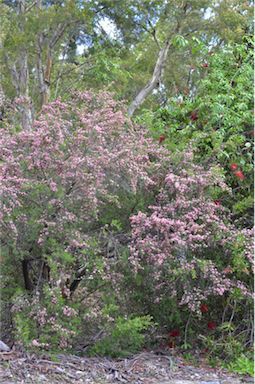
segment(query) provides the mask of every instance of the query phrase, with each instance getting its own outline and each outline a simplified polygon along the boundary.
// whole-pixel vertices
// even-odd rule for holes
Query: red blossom
[[[174,348],[175,346],[175,341],[173,340],[174,341],[169,341],[168,344],[169,349],[170,348]]]
[[[221,204],[220,200],[214,200],[215,205],[220,206]]]
[[[177,329],[175,329],[173,330],[169,333],[170,338],[171,337],[176,337],[180,336],[180,331]]]
[[[245,179],[245,177],[242,171],[240,170],[236,171],[234,173],[235,176],[241,180],[241,181]]]
[[[159,143],[162,143],[166,138],[166,136],[165,135],[161,135],[159,138]]]
[[[201,312],[203,313],[207,313],[208,311],[209,310],[207,305],[205,304],[201,304],[200,309]]]
[[[198,119],[198,115],[197,111],[193,111],[191,114],[191,119],[192,121],[196,121]]]
[[[233,172],[234,171],[238,169],[238,165],[236,163],[232,163],[230,166],[230,168]]]
[[[207,68],[209,67],[208,63],[204,63],[203,62],[202,67]]]
[[[211,321],[207,323],[207,325],[208,329],[212,330],[216,329],[217,326],[215,322],[213,321]]]

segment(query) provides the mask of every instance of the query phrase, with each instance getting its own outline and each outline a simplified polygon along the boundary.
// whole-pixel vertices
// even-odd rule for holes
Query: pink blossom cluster
[[[151,188],[164,176],[163,165],[167,152],[147,136],[144,130],[138,129],[129,121],[122,106],[106,92],[96,95],[89,92],[76,92],[70,102],[63,102],[59,99],[44,107],[31,132],[23,131],[14,135],[7,128],[0,131],[0,187],[2,202],[0,222],[2,237],[13,243],[17,241],[16,248],[25,251],[28,246],[24,240],[30,231],[30,213],[33,208],[39,211],[36,220],[38,231],[34,240],[39,248],[43,248],[48,238],[53,237],[67,248],[77,248],[79,243],[85,247],[84,229],[85,223],[96,221],[101,209],[108,203],[121,206],[120,192],[135,193],[139,189]]]
[[[192,163],[192,155],[188,152],[180,162],[177,168],[169,171],[165,178],[165,183],[157,198],[156,204],[150,207],[150,213],[141,212],[131,217],[132,233],[132,243],[130,247],[130,260],[136,271],[150,265],[155,286],[156,296],[160,297],[162,290],[166,292],[182,292],[181,305],[187,304],[190,309],[194,311],[198,310],[202,301],[210,296],[222,296],[238,287],[244,296],[251,295],[250,288],[236,278],[234,273],[230,278],[224,271],[234,258],[233,243],[242,236],[240,256],[250,263],[252,259],[252,230],[240,230],[231,223],[229,212],[221,205],[215,204],[210,195],[210,190],[216,187],[224,193],[231,192],[220,175],[219,169],[211,169],[207,170]]]
[[[18,105],[27,104],[31,102],[30,98],[25,96],[18,96],[20,97],[16,97],[14,100],[14,103]]]
[[[77,316],[78,314],[78,312],[74,309],[68,306],[64,306],[63,309],[63,314],[68,317]]]
[[[55,287],[56,288],[48,288],[45,298],[46,299],[44,303],[40,303],[38,299],[33,299],[29,302],[27,302],[26,310],[28,310],[28,317],[36,329],[39,338],[33,340],[31,345],[35,347],[46,348],[54,346],[62,348],[71,347],[73,340],[76,335],[78,330],[75,330],[73,324],[76,320],[78,316],[78,311],[68,305],[61,306],[58,298],[60,294],[60,289]],[[54,340],[50,340],[52,335],[54,335]],[[47,341],[47,343],[42,343],[40,340]]]
[[[44,326],[47,322],[48,318],[47,320],[48,315],[47,310],[46,308],[43,308],[39,309],[36,315],[37,321],[40,326]]]
[[[1,239],[7,247],[14,249],[20,260],[27,257],[40,265],[44,262],[54,265],[49,274],[51,288],[60,288],[60,295],[51,295],[47,304],[41,305],[37,302],[29,304],[31,317],[38,328],[38,334],[43,334],[47,327],[53,334],[61,335],[61,345],[66,346],[73,337],[72,322],[78,314],[68,304],[59,309],[59,297],[70,298],[70,291],[67,282],[76,275],[78,265],[88,264],[90,241],[90,229],[94,227],[103,209],[110,204],[120,208],[123,203],[120,196],[124,194],[132,195],[156,188],[165,175],[166,165],[169,161],[168,152],[147,136],[146,130],[134,125],[127,117],[123,106],[112,98],[110,94],[105,92],[97,95],[90,92],[76,92],[69,102],[64,102],[59,99],[43,107],[41,114],[35,122],[32,131],[24,131],[13,133],[12,129],[7,127],[0,132],[0,186],[1,200],[0,227]],[[86,273],[86,281],[92,281],[98,275],[108,281],[116,278],[104,262],[102,270],[94,265]],[[16,102],[24,103],[24,99]]]

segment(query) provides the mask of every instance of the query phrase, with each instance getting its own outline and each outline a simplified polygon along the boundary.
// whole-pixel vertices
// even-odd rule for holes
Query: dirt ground
[[[103,384],[119,383],[142,384],[230,384],[253,383],[253,378],[246,376],[240,376],[231,374],[225,370],[212,368],[205,365],[202,360],[197,366],[192,366],[187,363],[180,357],[176,356],[172,353],[161,354],[153,352],[144,352],[127,359],[119,359],[96,358],[80,357],[72,355],[59,355],[52,360],[48,355],[40,355],[26,354],[19,352],[12,351],[10,352],[0,353],[0,384],[23,384],[38,383],[52,384],[59,383],[63,384],[80,383]]]

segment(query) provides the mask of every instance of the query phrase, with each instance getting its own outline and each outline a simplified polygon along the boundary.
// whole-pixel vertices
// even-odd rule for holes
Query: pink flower
[[[57,184],[53,181],[51,181],[49,185],[51,190],[54,192],[58,191],[57,190]]]
[[[40,344],[38,341],[39,340],[33,339],[31,343],[32,345],[37,347],[41,345]]]

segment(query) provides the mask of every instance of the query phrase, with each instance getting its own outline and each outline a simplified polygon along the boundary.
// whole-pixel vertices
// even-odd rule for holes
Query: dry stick
[[[37,361],[38,365],[40,363],[46,364],[55,365],[66,367],[67,366],[69,367],[77,370],[77,366],[74,364],[66,362],[67,363],[57,362],[56,362],[48,360],[42,359],[43,360],[39,360]]]
[[[231,324],[235,314],[235,311],[237,303],[235,299],[232,312],[229,322],[229,324]]]
[[[187,336],[188,328],[191,317],[191,313],[190,312],[185,328],[184,341],[185,347],[187,344]]]
[[[42,277],[44,265],[44,261],[42,261],[41,265],[40,272],[36,287],[36,291],[35,289],[36,293],[37,293],[39,289],[39,287]]]
[[[253,345],[254,339],[254,323],[253,314],[250,315],[251,325],[250,337],[249,344],[252,345]]]
[[[222,325],[224,323],[226,312],[229,305],[229,303],[228,301],[224,309],[222,317]]]

